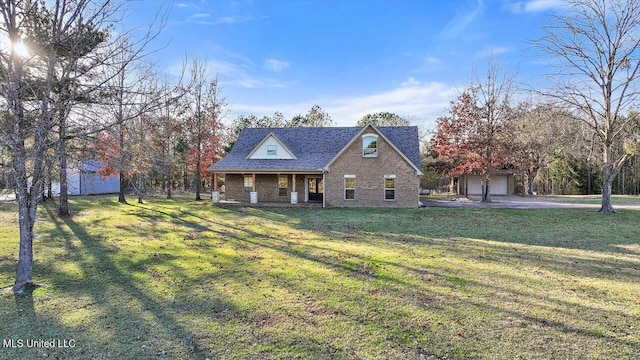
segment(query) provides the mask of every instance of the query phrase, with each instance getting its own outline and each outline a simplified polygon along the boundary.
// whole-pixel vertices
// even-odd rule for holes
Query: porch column
[[[291,204],[297,204],[298,202],[298,194],[296,191],[296,175],[294,174],[292,174],[292,185],[291,200]]]
[[[326,187],[325,174],[323,171],[322,176],[322,184],[323,188],[322,201],[322,207],[325,208],[326,206]]]
[[[215,203],[219,203],[220,199],[220,193],[218,190],[218,185],[217,187],[218,179],[218,174],[214,172],[213,175],[212,190],[213,188],[212,195],[212,201],[215,205]]]
[[[252,190],[250,194],[250,202],[251,204],[255,204],[258,203],[258,194],[256,190],[256,174],[254,173],[252,173]]]

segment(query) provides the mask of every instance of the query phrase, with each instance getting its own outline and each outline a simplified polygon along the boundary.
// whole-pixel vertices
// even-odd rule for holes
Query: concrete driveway
[[[601,204],[584,204],[565,202],[556,202],[542,198],[513,196],[492,196],[492,203],[483,203],[476,199],[470,199],[462,197],[454,200],[422,199],[423,203],[426,207],[470,208],[492,208],[515,209],[539,209],[586,208],[599,209]],[[640,210],[640,205],[614,205],[614,209],[627,209]]]

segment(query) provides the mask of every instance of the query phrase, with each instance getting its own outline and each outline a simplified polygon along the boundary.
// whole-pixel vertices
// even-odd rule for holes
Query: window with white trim
[[[387,200],[396,200],[396,176],[394,175],[385,175],[384,178],[384,199]]]
[[[362,157],[378,157],[378,136],[374,134],[367,134],[362,136]]]
[[[282,175],[278,177],[278,196],[282,197],[286,197],[288,192],[288,176],[286,175]]]
[[[355,175],[345,175],[344,178],[344,199],[347,200],[355,200]]]
[[[249,193],[253,191],[253,177],[250,175],[246,175],[244,176],[243,185],[243,196],[248,196],[251,194]]]
[[[277,156],[277,146],[275,145],[267,145],[267,156]]]

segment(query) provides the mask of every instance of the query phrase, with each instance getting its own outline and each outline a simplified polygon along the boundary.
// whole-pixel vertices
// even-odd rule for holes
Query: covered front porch
[[[274,173],[258,172],[245,173],[213,173],[213,191],[212,195],[213,203],[217,204],[233,206],[233,204],[246,204],[254,206],[267,206],[286,205],[295,206],[301,204],[314,204],[324,207],[324,199],[325,187],[324,174],[320,172],[283,172]],[[224,175],[224,193],[218,187],[219,179]]]

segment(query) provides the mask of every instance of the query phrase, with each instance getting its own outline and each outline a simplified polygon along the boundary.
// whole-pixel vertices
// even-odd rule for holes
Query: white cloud
[[[256,67],[253,61],[244,56],[225,49],[221,47],[216,47],[210,50],[213,54],[210,58],[206,60],[209,71],[208,75],[212,77],[218,74],[220,84],[223,86],[238,87],[247,89],[264,88],[284,88],[295,83],[291,81],[281,81],[264,76],[256,73]],[[182,59],[166,68],[165,72],[170,75],[178,77],[182,69]]]
[[[475,54],[478,57],[485,57],[501,55],[509,52],[512,51],[512,48],[495,46],[489,46],[480,51]]]
[[[443,63],[441,59],[437,57],[428,55],[422,58],[420,65],[413,71],[420,73],[434,73],[439,72],[442,68]]]
[[[210,17],[210,14],[195,14],[190,17],[190,20],[195,19],[195,23],[201,25],[217,25],[224,24],[245,23],[250,22],[255,19],[251,16],[226,16],[215,19],[210,20],[206,20],[206,18]]]
[[[507,4],[508,9],[512,12],[517,14],[526,13],[541,12],[556,8],[564,7],[567,6],[567,2],[564,0],[532,0],[528,1],[520,1],[512,3]]]
[[[436,118],[443,115],[451,101],[458,94],[458,90],[453,86],[438,82],[431,82],[423,83],[413,78],[409,78],[396,88],[378,93],[341,98],[328,98],[292,104],[259,105],[237,104],[232,105],[232,117],[242,114],[253,114],[257,116],[270,116],[276,111],[280,111],[288,118],[308,112],[312,105],[318,104],[326,111],[339,126],[353,126],[365,114],[383,111],[389,111],[408,118],[415,124],[423,124],[431,129],[434,125]]]
[[[290,63],[288,62],[275,59],[266,59],[264,63],[264,67],[268,70],[274,72],[280,72],[290,67]]]
[[[189,2],[177,2],[179,3],[174,3],[173,6],[178,8],[185,9],[189,8],[197,10],[201,8],[201,6],[195,3]]]
[[[439,58],[431,56],[428,56],[425,60],[426,63],[432,65],[441,63],[441,60]]]
[[[251,19],[247,17],[231,16],[227,16],[225,17],[221,17],[218,19],[218,23],[229,23],[246,22],[250,20]]]
[[[419,86],[421,83],[419,81],[412,77],[409,77],[409,79],[401,84],[402,87],[417,86]]]
[[[482,0],[477,0],[475,8],[465,11],[458,11],[456,15],[453,19],[449,21],[445,27],[439,35],[441,38],[450,40],[454,39],[460,35],[468,25],[480,15],[484,9],[484,5]]]

